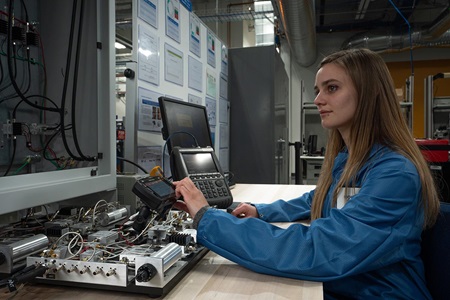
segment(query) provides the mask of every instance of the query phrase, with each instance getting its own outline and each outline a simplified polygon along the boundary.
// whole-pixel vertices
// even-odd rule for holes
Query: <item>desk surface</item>
[[[322,283],[316,282],[311,282],[260,274],[248,270],[210,251],[205,256],[163,299],[253,299],[292,299],[295,294],[295,299],[323,299]],[[108,300],[123,299],[149,299],[147,295],[103,290],[77,288],[38,284],[28,284],[21,288],[13,299],[31,299],[35,300],[64,299],[81,299],[86,300],[103,298]],[[235,188],[232,190],[234,201],[240,202],[267,203],[281,198],[288,199],[296,197],[314,188],[314,186],[300,185],[271,185],[237,184]],[[0,300],[5,295],[0,294]]]
[[[303,155],[299,157],[302,159],[307,160],[322,161],[324,160],[324,156],[313,156]]]

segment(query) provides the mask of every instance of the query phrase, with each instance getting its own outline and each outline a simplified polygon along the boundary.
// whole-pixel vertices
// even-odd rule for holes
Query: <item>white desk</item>
[[[323,299],[322,283],[304,281],[259,274],[244,268],[209,251],[205,257],[164,299],[222,299],[226,300],[233,299],[293,299],[295,294],[295,299]],[[272,185],[238,184],[232,191],[234,201],[239,202],[266,203],[281,199],[292,199],[312,189],[316,186],[298,185]],[[200,285],[194,288],[194,284]]]
[[[221,299],[228,300],[255,299],[259,300],[270,299],[305,299],[310,300],[323,299],[322,283],[305,281],[259,274],[251,271],[221,257],[210,251],[163,299],[180,299],[184,300],[191,299]],[[91,300],[106,299],[110,300],[121,299],[149,299],[147,295],[99,290],[57,286],[39,284],[39,285],[26,285],[13,299],[32,299],[36,300],[45,299],[76,299]],[[235,188],[232,190],[234,201],[240,202],[267,203],[281,198],[286,199],[291,199],[311,190],[315,186],[295,185],[269,185],[237,184]]]

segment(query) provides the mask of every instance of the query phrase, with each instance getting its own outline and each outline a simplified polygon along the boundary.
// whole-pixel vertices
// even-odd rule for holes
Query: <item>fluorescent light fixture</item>
[[[122,44],[118,42],[115,42],[115,48],[118,49],[125,49],[126,48],[125,45]]]
[[[360,4],[359,5],[358,10],[355,17],[355,20],[360,20],[364,19],[366,13],[369,5],[371,1],[369,0],[361,0]]]

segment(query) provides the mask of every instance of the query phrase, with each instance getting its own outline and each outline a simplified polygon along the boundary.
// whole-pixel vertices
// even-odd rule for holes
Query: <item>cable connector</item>
[[[12,134],[15,136],[22,135],[22,123],[20,122],[14,122],[16,123],[12,123]]]

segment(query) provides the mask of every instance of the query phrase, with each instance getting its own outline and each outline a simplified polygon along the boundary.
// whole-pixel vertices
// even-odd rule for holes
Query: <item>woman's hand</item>
[[[230,213],[233,215],[239,218],[248,218],[253,217],[257,218],[259,215],[257,211],[256,207],[253,206],[247,203],[243,203],[245,202],[241,203]]]
[[[208,206],[208,202],[206,200],[203,194],[195,185],[189,177],[187,177],[179,181],[173,182],[175,186],[175,190],[177,199],[183,197],[184,202],[182,201],[177,201],[174,205],[175,208],[180,209],[187,212],[194,218],[197,212],[204,206]]]

